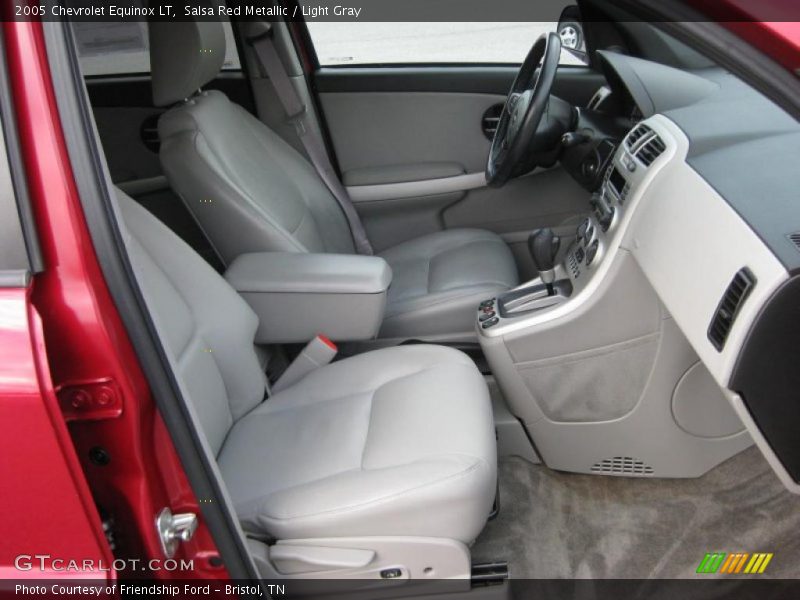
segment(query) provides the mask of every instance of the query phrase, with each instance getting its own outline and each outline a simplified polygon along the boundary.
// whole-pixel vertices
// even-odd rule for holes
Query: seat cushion
[[[279,539],[391,535],[441,537],[471,542],[485,526],[496,490],[496,450],[491,406],[485,382],[473,363],[461,351],[430,345],[411,345],[378,350],[320,367],[292,387],[273,396],[234,425],[218,458],[221,471],[245,531],[267,533]]]
[[[417,337],[458,334],[473,335],[477,305],[482,301],[517,285],[518,276],[514,258],[507,244],[497,234],[481,229],[453,229],[434,233],[402,243],[385,251],[380,254],[393,269],[393,281],[389,289],[387,306],[380,338]]]

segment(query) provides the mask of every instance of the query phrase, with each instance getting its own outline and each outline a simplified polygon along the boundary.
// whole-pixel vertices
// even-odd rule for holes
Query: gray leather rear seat
[[[476,537],[486,522],[496,489],[496,455],[492,411],[485,382],[471,361],[459,351],[431,345],[404,346],[370,352],[323,367],[264,402],[265,378],[252,342],[258,321],[252,310],[213,269],[152,215],[119,191],[117,201],[124,222],[126,240],[136,275],[179,382],[198,417],[245,530],[285,539],[299,539],[356,536],[418,536],[447,538],[468,543]]]

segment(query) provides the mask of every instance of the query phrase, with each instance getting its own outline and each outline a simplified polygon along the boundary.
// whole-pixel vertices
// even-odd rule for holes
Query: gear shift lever
[[[542,281],[546,284],[548,295],[552,297],[555,293],[553,286],[555,278],[555,259],[560,247],[560,237],[556,236],[551,228],[544,228],[537,230],[530,235],[528,241],[528,246],[533,260],[540,274]]]

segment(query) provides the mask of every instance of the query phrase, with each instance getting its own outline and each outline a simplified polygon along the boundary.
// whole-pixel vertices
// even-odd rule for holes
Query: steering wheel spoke
[[[502,186],[519,171],[519,166],[527,159],[526,155],[547,107],[560,56],[561,40],[557,33],[543,34],[537,39],[521,67],[509,92],[489,153],[486,170],[486,178],[488,185],[495,187]]]

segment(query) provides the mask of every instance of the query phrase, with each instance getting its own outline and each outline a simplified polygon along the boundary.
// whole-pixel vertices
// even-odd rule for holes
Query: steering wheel
[[[485,173],[487,184],[493,187],[500,187],[510,179],[536,166],[531,160],[530,153],[535,147],[537,129],[548,106],[550,94],[558,67],[561,49],[561,40],[557,33],[552,32],[540,36],[533,45],[521,67],[513,83],[499,120],[490,149]],[[536,72],[541,61],[541,68]]]

